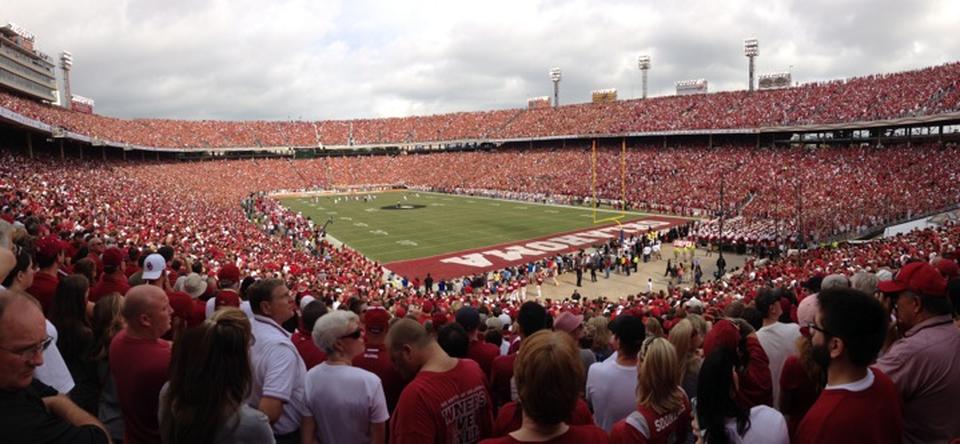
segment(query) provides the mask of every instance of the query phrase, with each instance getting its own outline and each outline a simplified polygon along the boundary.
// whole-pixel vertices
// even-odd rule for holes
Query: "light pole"
[[[550,70],[549,74],[554,86],[554,109],[559,105],[559,83],[561,80],[561,71],[559,67],[555,67]]]
[[[749,91],[754,91],[754,81],[755,59],[759,54],[759,49],[758,40],[755,38],[749,38],[744,40],[744,54],[749,60]]]
[[[646,55],[638,56],[638,66],[641,71],[642,75],[642,98],[645,99],[647,98],[647,73],[650,68],[651,62],[650,56]]]
[[[63,99],[62,108],[71,109],[72,105],[72,96],[70,82],[70,73],[73,61],[71,52],[63,51],[60,58],[63,78],[63,89],[62,93]]]

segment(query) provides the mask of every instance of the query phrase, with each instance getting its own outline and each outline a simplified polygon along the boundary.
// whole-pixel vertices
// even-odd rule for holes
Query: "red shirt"
[[[420,371],[402,392],[392,419],[390,436],[392,444],[404,444],[449,443],[472,444],[491,434],[493,422],[491,400],[485,384],[484,374],[476,363],[467,359],[459,359],[455,367],[445,372]]]
[[[501,406],[512,400],[511,382],[513,374],[514,365],[517,355],[517,353],[497,357],[492,364],[490,374],[490,381],[491,393],[496,406]]]
[[[469,343],[466,357],[475,361],[479,364],[485,375],[490,374],[493,361],[500,356],[500,351],[498,347],[484,341],[474,340]]]
[[[759,341],[754,334],[747,337],[746,344],[749,355],[749,362],[746,369],[740,373],[740,390],[735,401],[743,408],[748,409],[761,404],[773,406],[773,398],[772,377],[769,367],[769,360]]]
[[[128,283],[128,279],[121,273],[118,274],[103,274],[100,279],[90,291],[89,298],[90,302],[96,302],[102,297],[114,292],[118,292],[122,297],[130,287]]]
[[[610,442],[620,444],[640,443],[647,444],[665,444],[679,442],[685,442],[690,432],[691,426],[691,407],[685,396],[684,403],[680,410],[660,415],[645,406],[639,406],[636,411],[614,424],[610,436]]]
[[[818,384],[811,380],[801,365],[797,355],[791,355],[786,359],[781,375],[780,383],[781,391],[781,411],[787,420],[789,431],[792,437],[800,422],[810,408],[816,401],[819,395]]]
[[[354,358],[353,365],[371,372],[380,377],[386,400],[388,411],[393,412],[396,406],[400,396],[406,384],[401,375],[393,365],[389,357],[388,351],[384,345],[380,344],[367,344],[364,353]]]
[[[581,425],[577,426],[571,425],[567,432],[547,441],[540,441],[540,443],[559,444],[579,444],[583,443],[598,444],[604,444],[608,443],[608,438],[604,430],[594,425]],[[521,442],[508,435],[502,437],[483,440],[480,444],[512,444]]]
[[[54,301],[57,287],[59,283],[59,277],[57,274],[51,275],[44,272],[36,272],[32,286],[25,291],[31,295],[39,301],[42,307],[45,316],[49,318]]]
[[[901,401],[895,386],[888,376],[876,369],[871,369],[875,378],[872,385],[865,390],[856,392],[843,389],[825,389],[800,423],[792,443],[800,443],[847,444],[857,442],[884,443],[901,443],[903,438],[903,426]]]
[[[522,411],[517,402],[511,401],[500,408],[495,421],[493,435],[495,437],[501,437],[519,429],[522,424]],[[582,398],[577,400],[575,407],[568,418],[563,421],[570,425],[595,425],[594,419],[587,403]]]
[[[304,332],[298,328],[290,338],[305,363],[308,370],[321,363],[326,359],[326,354],[316,346],[312,339],[312,335],[308,332]]]
[[[160,390],[169,377],[168,371],[171,357],[171,346],[167,341],[151,339],[136,339],[128,337],[126,330],[122,330],[111,342],[109,356],[109,367],[113,377],[125,427],[124,443],[161,443],[157,416]]]

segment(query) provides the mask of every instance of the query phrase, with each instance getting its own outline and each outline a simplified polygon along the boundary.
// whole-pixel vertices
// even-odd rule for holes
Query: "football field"
[[[609,219],[623,214],[618,211],[590,209],[475,197],[411,191],[392,191],[375,193],[280,198],[284,205],[309,217],[319,225],[329,220],[328,233],[348,246],[402,274],[425,274],[429,270],[436,276],[447,276],[454,271],[445,272],[427,263],[417,264],[415,260],[426,258],[438,258],[437,264],[451,264],[450,259],[441,256],[451,255],[510,244],[541,240],[518,255],[508,248],[494,258],[514,262],[513,258],[535,260],[535,252],[543,254],[561,252],[557,246],[585,248],[599,244],[616,235],[620,225]],[[619,220],[620,224],[646,222],[650,228],[666,228],[684,220],[629,212]],[[579,240],[545,239],[552,235],[572,234],[581,231],[596,231],[605,227],[608,232],[589,236],[579,235]],[[482,258],[472,262],[484,265],[472,268],[489,268],[503,265],[501,260]]]

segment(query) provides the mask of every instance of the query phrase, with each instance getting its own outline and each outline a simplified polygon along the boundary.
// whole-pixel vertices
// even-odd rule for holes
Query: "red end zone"
[[[533,239],[515,241],[476,249],[443,254],[424,258],[391,262],[383,266],[399,275],[409,278],[425,277],[428,272],[436,279],[446,279],[484,272],[536,261],[550,256],[588,248],[618,237],[621,227],[613,223],[599,227],[556,234]],[[650,230],[666,230],[686,222],[688,220],[656,216],[622,224],[622,228],[625,236],[648,232]]]

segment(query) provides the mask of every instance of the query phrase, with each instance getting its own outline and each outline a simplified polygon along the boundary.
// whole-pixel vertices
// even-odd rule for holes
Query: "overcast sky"
[[[616,87],[621,99],[640,96],[637,55],[650,54],[649,95],[672,94],[676,80],[706,78],[712,91],[747,88],[747,63],[742,47],[744,37],[760,39],[757,73],[791,71],[795,81],[805,82],[911,69],[960,60],[960,0],[810,0],[722,1],[480,0],[379,1],[361,0],[6,0],[0,14],[1,23],[14,22],[37,36],[37,47],[55,58],[63,48],[73,52],[72,92],[95,99],[97,113],[121,117],[162,117],[196,119],[329,119],[399,116],[523,107],[529,97],[553,95],[548,70],[555,65],[563,69],[560,103],[589,102],[591,90]]]

